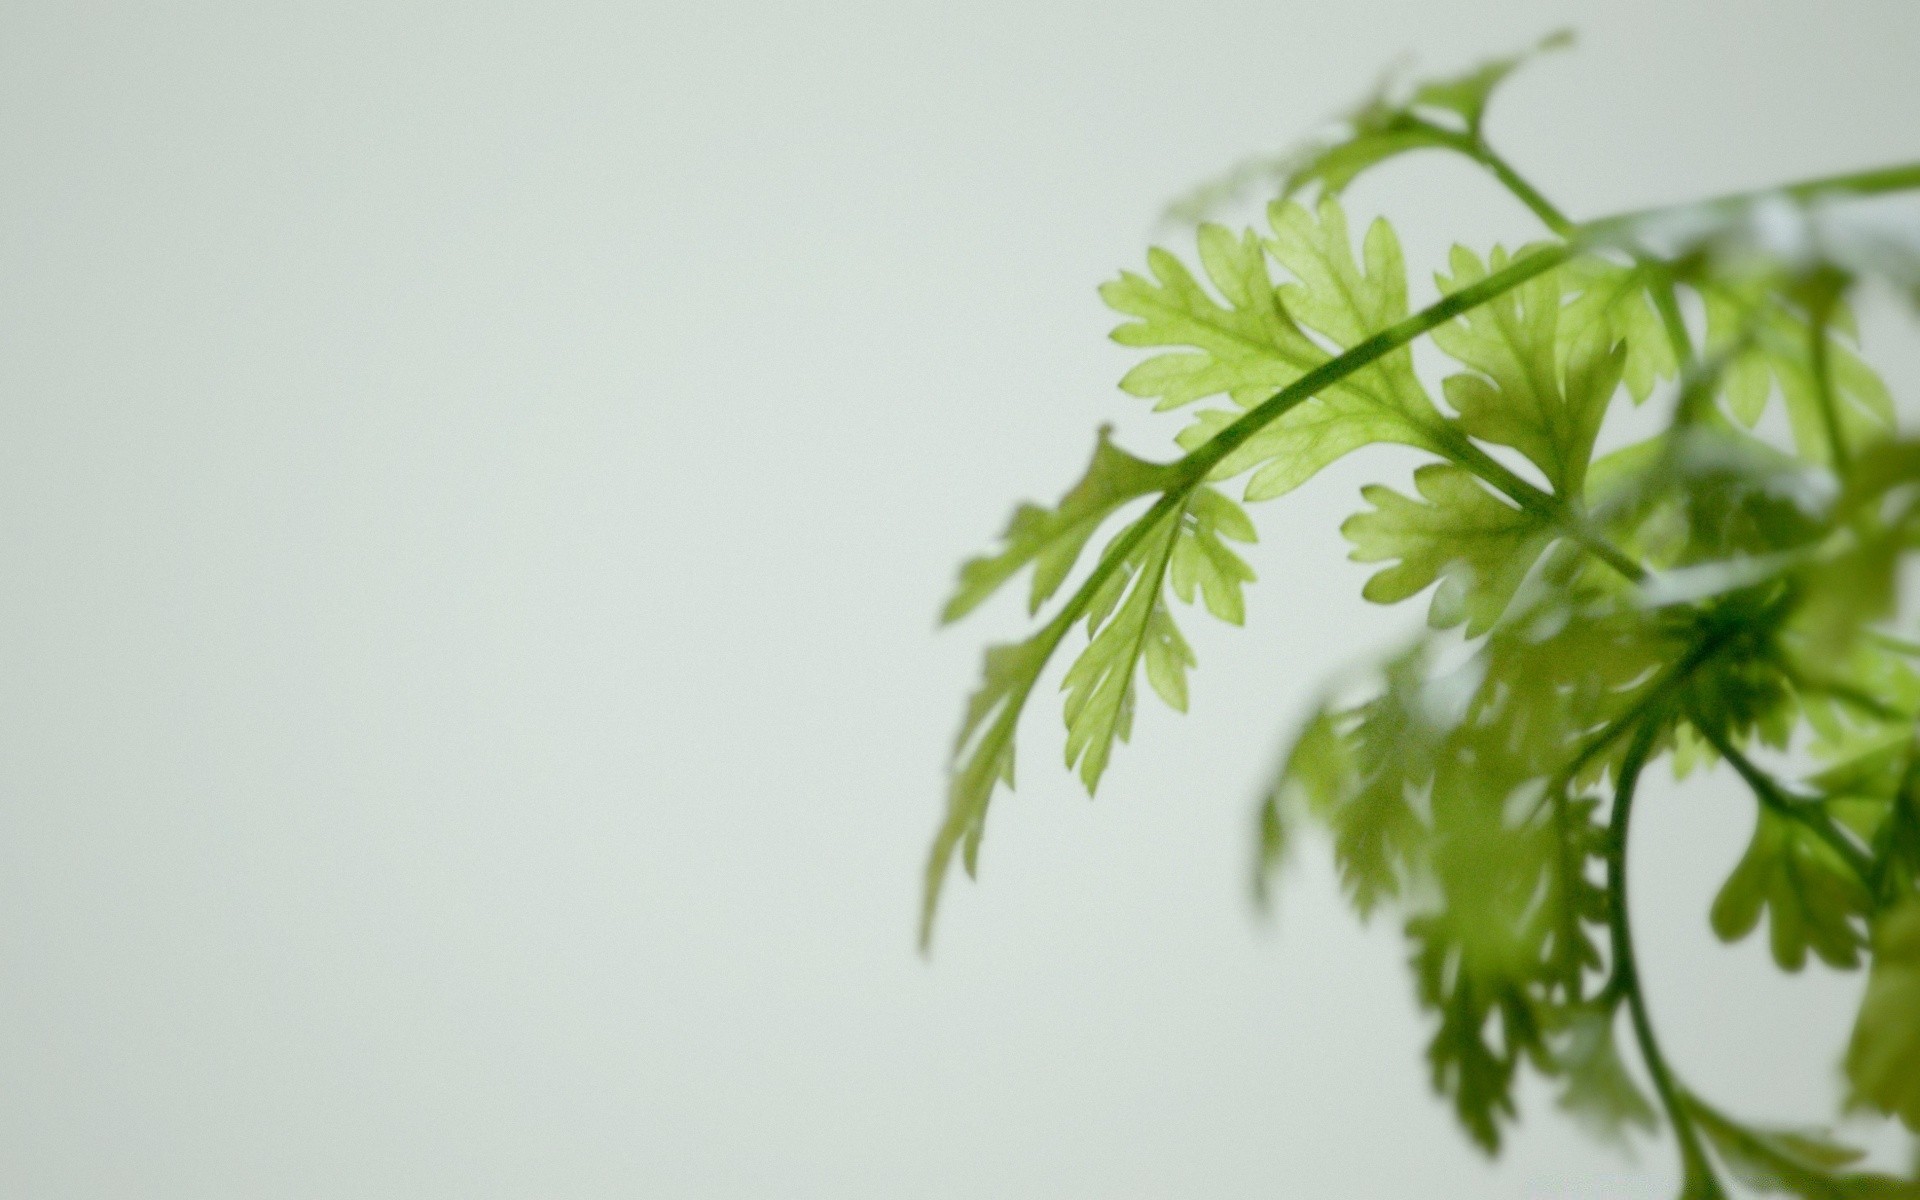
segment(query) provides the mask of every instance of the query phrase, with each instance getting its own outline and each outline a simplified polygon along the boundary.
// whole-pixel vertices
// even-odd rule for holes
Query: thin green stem
[[[1646,722],[1654,711],[1671,699],[1677,690],[1733,640],[1734,630],[1723,629],[1708,635],[1692,646],[1682,658],[1671,666],[1630,708],[1592,737],[1556,776],[1554,787],[1569,786],[1589,764],[1629,730]]]
[[[1821,419],[1829,444],[1836,473],[1844,479],[1850,471],[1851,453],[1842,431],[1829,354],[1829,325],[1838,294],[1838,282],[1822,277],[1810,285],[1808,307],[1809,362]]]
[[[1684,375],[1695,363],[1696,354],[1692,339],[1679,306],[1674,282],[1669,272],[1661,269],[1657,283],[1650,285],[1650,292],[1663,327],[1675,355],[1677,368]]]
[[[1440,146],[1467,157],[1486,169],[1513,195],[1553,232],[1563,238],[1570,238],[1577,226],[1509,163],[1477,131],[1457,131],[1423,119],[1415,118],[1410,123]]]
[[[1588,241],[1600,240],[1626,226],[1679,208],[1736,208],[1769,196],[1783,195],[1802,201],[1823,195],[1836,194],[1868,196],[1920,189],[1920,162],[1808,179],[1774,187],[1731,193],[1694,204],[1678,206],[1665,205],[1616,214],[1590,221],[1577,227],[1577,236]]]
[[[1472,156],[1492,173],[1501,183],[1551,230],[1562,238],[1570,238],[1578,226],[1482,139],[1475,139],[1475,149]]]
[[[1558,525],[1564,532],[1628,580],[1641,583],[1647,576],[1646,570],[1612,544],[1568,501],[1530,484],[1458,431],[1448,426],[1438,437],[1443,452],[1456,464],[1466,468],[1516,502],[1521,508],[1550,523]]]
[[[1609,926],[1614,964],[1614,986],[1627,1003],[1631,1022],[1641,1055],[1662,1104],[1674,1129],[1683,1167],[1686,1196],[1719,1200],[1725,1194],[1703,1150],[1682,1090],[1674,1078],[1655,1036],[1640,980],[1629,918],[1627,880],[1627,851],[1632,808],[1638,780],[1657,733],[1657,721],[1651,717],[1641,722],[1623,760],[1609,827],[1607,870],[1609,901]]]

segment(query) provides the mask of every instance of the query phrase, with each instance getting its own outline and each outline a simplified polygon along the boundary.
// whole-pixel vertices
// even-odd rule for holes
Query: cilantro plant
[[[973,871],[992,795],[1013,780],[1015,730],[1047,667],[1072,640],[1079,648],[1064,673],[1067,763],[1093,791],[1132,724],[1141,679],[1174,709],[1185,709],[1194,656],[1178,625],[1189,605],[1239,625],[1255,527],[1243,505],[1279,498],[1343,455],[1373,443],[1399,443],[1427,457],[1408,489],[1376,484],[1343,528],[1357,561],[1380,564],[1362,595],[1388,605],[1431,591],[1424,633],[1382,655],[1358,695],[1336,687],[1298,733],[1260,809],[1260,879],[1273,871],[1301,821],[1326,826],[1345,890],[1363,917],[1389,909],[1404,921],[1420,1003],[1431,1013],[1430,1075],[1473,1140],[1492,1154],[1515,1117],[1515,1079],[1525,1069],[1556,1080],[1562,1105],[1607,1137],[1670,1128],[1689,1200],[1726,1195],[1724,1178],[1805,1197],[1920,1196],[1920,1183],[1860,1170],[1858,1153],[1822,1133],[1752,1126],[1689,1086],[1663,1053],[1635,960],[1627,860],[1638,781],[1663,756],[1677,775],[1717,762],[1739,774],[1755,799],[1753,839],[1711,905],[1711,928],[1729,942],[1765,931],[1778,966],[1866,969],[1865,997],[1843,1059],[1853,1106],[1920,1125],[1920,643],[1900,634],[1902,562],[1920,539],[1920,441],[1902,439],[1887,389],[1859,355],[1849,296],[1870,279],[1920,299],[1920,233],[1880,196],[1920,189],[1920,165],[1869,170],[1676,208],[1573,221],[1488,145],[1481,118],[1514,58],[1367,100],[1328,142],[1239,172],[1228,187],[1270,177],[1279,189],[1262,229],[1197,228],[1198,271],[1165,249],[1101,289],[1122,344],[1151,351],[1120,383],[1161,410],[1199,406],[1169,462],[1136,457],[1101,433],[1085,475],[1053,506],[1020,505],[994,551],[965,563],[943,618],[956,621],[1025,570],[1030,611],[1052,610],[1026,640],[990,648],[956,743],[949,796],[926,871],[923,940],[954,858]],[[1355,231],[1338,199],[1352,179],[1407,152],[1430,149],[1466,156],[1532,210],[1545,234],[1518,249],[1452,250],[1432,303],[1413,309],[1399,241],[1384,219]],[[1595,456],[1609,414],[1646,403],[1669,415],[1656,435]],[[1409,344],[1424,336],[1459,367],[1432,390],[1416,371]]]

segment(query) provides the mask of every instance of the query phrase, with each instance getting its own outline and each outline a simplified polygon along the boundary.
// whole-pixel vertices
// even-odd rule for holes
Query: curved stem
[[[1513,195],[1553,232],[1564,239],[1572,236],[1577,226],[1487,143],[1478,130],[1462,131],[1451,129],[1420,118],[1414,118],[1409,123],[1436,145],[1453,151],[1472,160],[1486,169]]]
[[[1647,760],[1657,729],[1656,719],[1648,717],[1640,725],[1622,763],[1609,829],[1607,872],[1609,899],[1609,926],[1614,964],[1610,989],[1625,998],[1638,1046],[1659,1098],[1673,1126],[1680,1151],[1684,1175],[1684,1195],[1690,1200],[1718,1200],[1725,1195],[1703,1150],[1684,1097],[1669,1068],[1654,1033],[1640,981],[1628,913],[1627,868],[1628,833],[1638,777]]]
[[[1551,230],[1563,238],[1570,238],[1576,229],[1575,224],[1489,145],[1483,140],[1475,138],[1475,148],[1471,155],[1492,173],[1501,183]]]

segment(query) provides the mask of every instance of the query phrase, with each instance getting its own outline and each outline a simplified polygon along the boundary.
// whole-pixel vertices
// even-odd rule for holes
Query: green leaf
[[[968,875],[973,875],[991,794],[998,784],[1014,785],[1014,736],[1024,703],[1066,628],[1066,622],[1058,619],[1024,642],[993,646],[986,651],[982,683],[969,699],[954,746],[945,815],[936,834],[925,871],[920,934],[923,949],[929,944],[940,892],[955,852],[962,853]]]
[[[1197,489],[1183,512],[1180,534],[1174,544],[1170,568],[1171,587],[1184,603],[1193,603],[1196,587],[1208,611],[1218,619],[1237,626],[1245,622],[1243,586],[1256,578],[1251,568],[1227,544],[1228,540],[1247,544],[1258,540],[1255,529],[1242,507],[1216,490],[1204,487]]]
[[[1856,1103],[1900,1118],[1908,1129],[1920,1134],[1920,893],[1915,893],[1877,921],[1873,941],[1873,963],[1866,992],[1845,1059],[1845,1069]]]
[[[1277,301],[1308,349],[1276,346],[1275,354],[1294,353],[1294,378],[1333,357],[1303,331],[1310,331],[1344,351],[1404,319],[1408,313],[1405,267],[1397,240],[1385,221],[1375,221],[1367,231],[1358,261],[1354,256],[1346,219],[1336,201],[1325,199],[1314,214],[1294,203],[1276,204],[1268,209],[1272,236],[1264,242],[1267,252],[1294,276],[1276,291]],[[1348,376],[1259,430],[1218,465],[1213,478],[1224,479],[1258,468],[1245,490],[1248,501],[1274,498],[1294,488],[1346,453],[1375,442],[1399,443],[1439,452],[1444,443],[1441,419],[1414,372],[1410,348],[1401,347]],[[1234,410],[1204,410],[1178,439],[1189,452],[1210,441],[1242,414]],[[1242,410],[1268,398],[1274,374],[1258,376],[1258,385],[1223,387]],[[1222,369],[1205,377],[1210,387],[1228,374]],[[1174,394],[1184,397],[1202,385]]]
[[[1034,567],[1028,610],[1035,613],[1066,579],[1090,538],[1104,521],[1129,500],[1166,489],[1177,474],[1170,465],[1147,462],[1113,444],[1110,427],[1102,427],[1088,470],[1052,510],[1028,503],[1018,507],[1002,537],[1002,547],[995,553],[970,559],[961,568],[957,588],[942,610],[941,621],[948,624],[966,615],[1030,562]]]
[[[1865,939],[1861,926],[1871,906],[1871,897],[1843,857],[1802,824],[1764,807],[1758,810],[1756,829],[1745,854],[1719,892],[1710,912],[1713,929],[1723,941],[1736,942],[1754,930],[1764,910],[1770,917],[1771,949],[1776,962],[1788,972],[1802,969],[1809,948],[1830,965],[1843,968],[1857,967]]]
[[[1501,616],[1535,561],[1554,536],[1553,523],[1496,497],[1466,469],[1448,464],[1430,464],[1415,471],[1414,482],[1423,504],[1378,484],[1362,488],[1362,495],[1375,509],[1349,517],[1340,530],[1355,545],[1350,557],[1356,562],[1395,562],[1371,576],[1363,590],[1366,600],[1391,605],[1419,593],[1439,580],[1444,580],[1433,598],[1428,622],[1435,628],[1448,628],[1465,621],[1467,636],[1483,634]]]
[[[1259,845],[1253,882],[1256,900],[1263,905],[1268,901],[1272,878],[1283,862],[1291,841],[1290,831],[1295,813],[1306,813],[1326,820],[1351,792],[1358,770],[1334,717],[1323,708],[1315,711],[1295,738],[1281,766],[1262,797],[1258,812]]]
[[[1550,946],[1556,916],[1538,902],[1556,870],[1557,850],[1549,824],[1532,815],[1514,823],[1506,816],[1517,778],[1494,740],[1472,736],[1452,739],[1437,765],[1432,791],[1434,903],[1408,922],[1419,999],[1441,1019],[1427,1052],[1435,1088],[1453,1099],[1457,1115],[1472,1138],[1489,1154],[1499,1150],[1501,1121],[1515,1116],[1512,1082],[1523,1057],[1551,1066],[1545,1042],[1544,986],[1553,974]]]
[[[1428,827],[1413,806],[1413,800],[1430,782],[1443,741],[1459,716],[1457,703],[1448,711],[1448,697],[1427,679],[1428,648],[1421,642],[1389,661],[1384,667],[1385,687],[1373,700],[1308,725],[1307,734],[1291,756],[1280,787],[1300,787],[1333,832],[1335,859],[1343,883],[1361,917],[1369,916],[1381,900],[1402,894],[1412,882],[1427,875]],[[1319,740],[1326,731],[1334,734],[1331,742]]]
[[[1560,30],[1549,34],[1533,46],[1519,53],[1487,61],[1461,75],[1426,82],[1415,88],[1412,106],[1449,110],[1461,117],[1469,129],[1478,131],[1485,109],[1494,91],[1519,67],[1538,55],[1571,46],[1574,39],[1570,30]]]
[[[1470,436],[1517,449],[1539,467],[1558,495],[1576,497],[1584,495],[1584,478],[1600,425],[1624,369],[1625,351],[1611,340],[1611,323],[1589,320],[1567,344],[1563,363],[1560,330],[1563,280],[1559,272],[1548,272],[1433,331],[1434,344],[1475,373],[1453,375],[1444,381],[1445,394]],[[1451,255],[1452,277],[1438,277],[1442,292],[1454,293],[1509,266],[1511,259],[1497,246],[1487,263],[1460,246]]]
[[[1174,254],[1156,247],[1147,255],[1151,279],[1129,271],[1099,289],[1109,308],[1135,319],[1115,327],[1112,340],[1129,347],[1184,347],[1143,361],[1124,376],[1120,386],[1130,394],[1156,400],[1156,410],[1173,409],[1209,396],[1226,393],[1248,408],[1326,360],[1327,354],[1298,328],[1280,305],[1279,295],[1269,275],[1264,243],[1250,230],[1237,237],[1216,224],[1200,228],[1197,240],[1201,265],[1224,302],[1217,301]]]
[[[1645,402],[1659,381],[1676,376],[1678,370],[1673,347],[1648,290],[1660,280],[1649,268],[1621,266],[1593,256],[1578,257],[1560,269],[1571,296],[1559,317],[1562,362],[1577,345],[1596,338],[1602,345],[1623,345],[1622,379],[1636,404]]]
[[[1615,1008],[1585,1004],[1572,1012],[1556,1039],[1555,1060],[1566,1082],[1556,1103],[1598,1139],[1624,1145],[1633,1129],[1652,1135],[1661,1126],[1656,1110],[1620,1060],[1614,1038]]]
[[[1089,643],[1064,676],[1067,766],[1077,766],[1088,791],[1093,793],[1109,761],[1114,741],[1128,741],[1133,724],[1136,670],[1143,670],[1151,687],[1172,708],[1185,712],[1188,700],[1186,672],[1197,661],[1172,617],[1165,592],[1167,584],[1186,603],[1198,596],[1216,617],[1237,625],[1244,619],[1243,585],[1255,578],[1251,569],[1227,544],[1227,540],[1252,542],[1256,531],[1240,506],[1211,488],[1199,487],[1169,514],[1150,512],[1135,522],[1142,534],[1091,600],[1085,614]]]
[[[1088,792],[1094,792],[1109,760],[1114,741],[1129,739],[1134,712],[1136,672],[1144,660],[1151,684],[1173,708],[1184,710],[1186,704],[1185,671],[1194,658],[1168,613],[1162,590],[1179,527],[1178,519],[1152,512],[1138,520],[1148,528],[1090,606],[1086,621],[1090,641],[1064,676],[1067,766],[1077,767]]]
[[[1875,1173],[1856,1173],[1843,1170],[1862,1159],[1862,1152],[1833,1139],[1825,1130],[1760,1129],[1737,1123],[1695,1097],[1687,1096],[1684,1102],[1694,1120],[1727,1167],[1748,1186],[1762,1192],[1786,1194],[1812,1200],[1910,1200],[1920,1196],[1920,1184]]]

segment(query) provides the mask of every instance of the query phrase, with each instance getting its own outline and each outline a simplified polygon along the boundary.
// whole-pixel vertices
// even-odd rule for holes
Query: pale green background
[[[1265,533],[1246,632],[1195,622],[1194,715],[1149,711],[1091,806],[1061,769],[1051,695],[1028,722],[1021,791],[997,803],[979,884],[952,891],[931,965],[912,954],[915,890],[951,728],[982,642],[1020,626],[1011,603],[936,639],[931,619],[959,556],[984,544],[1017,496],[1056,494],[1108,418],[1131,446],[1159,451],[1170,428],[1112,389],[1125,364],[1092,287],[1140,257],[1160,202],[1247,151],[1284,146],[1406,53],[1447,68],[1575,23],[1584,44],[1516,80],[1491,129],[1576,216],[1915,156],[1920,6],[1909,3],[600,4],[12,3],[0,10],[0,1194],[24,1197],[1589,1197],[1664,1194],[1673,1173],[1665,1146],[1629,1163],[1587,1145],[1530,1089],[1526,1130],[1497,1167],[1475,1156],[1426,1089],[1402,951],[1390,924],[1362,934],[1340,911],[1320,846],[1308,846],[1273,927],[1255,921],[1245,895],[1252,792],[1320,675],[1418,618],[1364,607],[1334,528],[1366,477],[1404,477],[1406,457],[1369,456],[1256,513]],[[1635,858],[1650,996],[1683,1071],[1743,1115],[1811,1120],[1827,1112],[1856,978],[1775,979],[1759,948],[1714,949],[1703,909],[1746,834],[1748,803],[1726,784],[1649,795]],[[1354,205],[1401,220],[1421,287],[1448,240],[1531,237],[1526,214],[1459,165],[1421,160],[1356,189]],[[1917,360],[1894,313],[1868,323],[1909,390]]]

